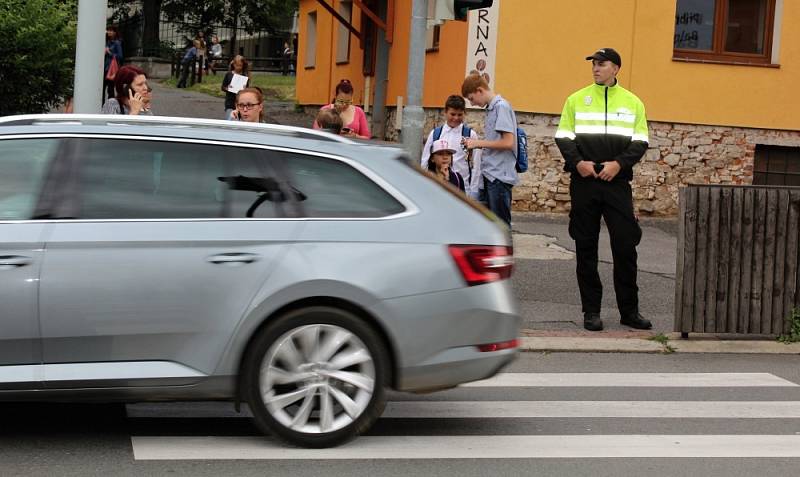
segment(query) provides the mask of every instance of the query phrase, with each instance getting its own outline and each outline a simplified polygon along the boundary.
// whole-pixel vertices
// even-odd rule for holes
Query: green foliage
[[[658,334],[650,337],[649,340],[657,342],[662,345],[663,349],[663,353],[668,354],[672,353],[676,351],[674,347],[669,344],[669,338],[662,333],[658,333]]]
[[[782,334],[777,338],[777,340],[786,344],[800,342],[800,308],[794,308],[791,313],[787,320],[790,325],[790,329],[788,334]]]
[[[61,103],[64,98],[72,95],[74,68],[76,29],[76,0],[0,0],[0,97],[0,116],[15,114],[45,112]]]
[[[260,87],[264,94],[264,98],[266,102],[277,101],[295,101],[295,83],[296,77],[292,76],[284,76],[271,74],[253,73],[250,78],[250,85]],[[225,94],[220,88],[221,82],[224,74],[220,74],[215,76],[203,76],[203,83],[195,83],[186,90],[199,92],[217,97],[224,98]],[[177,83],[176,78],[169,78],[162,83],[173,88]]]
[[[237,25],[251,33],[257,31],[266,31],[273,33],[290,28],[293,14],[298,8],[299,0],[162,0],[160,8],[167,20],[183,26],[179,27],[193,37],[197,30],[203,30],[206,34],[213,33],[207,29],[214,24]],[[115,4],[125,5],[125,1],[115,0]]]

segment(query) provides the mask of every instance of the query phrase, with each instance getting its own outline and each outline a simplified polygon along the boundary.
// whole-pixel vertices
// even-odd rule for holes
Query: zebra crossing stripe
[[[252,437],[131,437],[135,460],[252,460],[259,459],[282,460],[313,459],[359,460],[372,459],[477,459],[534,458],[793,458],[800,457],[800,435],[562,435],[533,436],[364,436],[344,446],[328,449],[305,449],[288,447],[268,438]]]
[[[504,418],[687,418],[705,419],[709,418],[728,419],[800,419],[800,401],[393,401],[388,403],[381,418],[408,419],[458,419],[479,418],[483,419]],[[253,417],[246,409],[240,414],[215,402],[213,406],[197,406],[204,403],[175,403],[170,405],[156,404],[128,405],[127,412],[128,418],[223,418],[238,419]]]
[[[787,419],[800,418],[800,401],[750,401],[746,402],[728,401],[398,401],[388,403],[382,418],[576,418],[672,418]]]
[[[800,385],[768,373],[501,373],[492,378],[465,384],[461,387],[796,387]]]

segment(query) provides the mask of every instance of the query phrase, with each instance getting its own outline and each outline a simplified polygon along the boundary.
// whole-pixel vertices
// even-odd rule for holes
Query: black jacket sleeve
[[[631,141],[630,145],[627,148],[614,158],[620,165],[622,169],[631,169],[635,164],[639,162],[646,152],[648,147],[648,143],[643,141]]]
[[[574,140],[567,138],[556,138],[555,141],[565,161],[564,167],[564,171],[572,173],[577,171],[577,164],[584,159],[581,154]]]

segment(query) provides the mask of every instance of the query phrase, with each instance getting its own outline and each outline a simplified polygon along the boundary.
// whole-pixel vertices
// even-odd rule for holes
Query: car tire
[[[385,390],[389,374],[388,358],[382,340],[371,326],[353,313],[335,307],[315,306],[292,311],[274,320],[259,332],[248,351],[243,368],[243,394],[251,409],[256,423],[261,430],[293,445],[315,448],[336,446],[350,440],[367,431],[381,415],[385,406]]]

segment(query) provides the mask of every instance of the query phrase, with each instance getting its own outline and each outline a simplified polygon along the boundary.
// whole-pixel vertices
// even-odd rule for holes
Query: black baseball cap
[[[595,52],[591,55],[586,57],[586,61],[587,60],[610,61],[620,67],[622,66],[621,58],[617,51],[612,48],[601,48]]]

